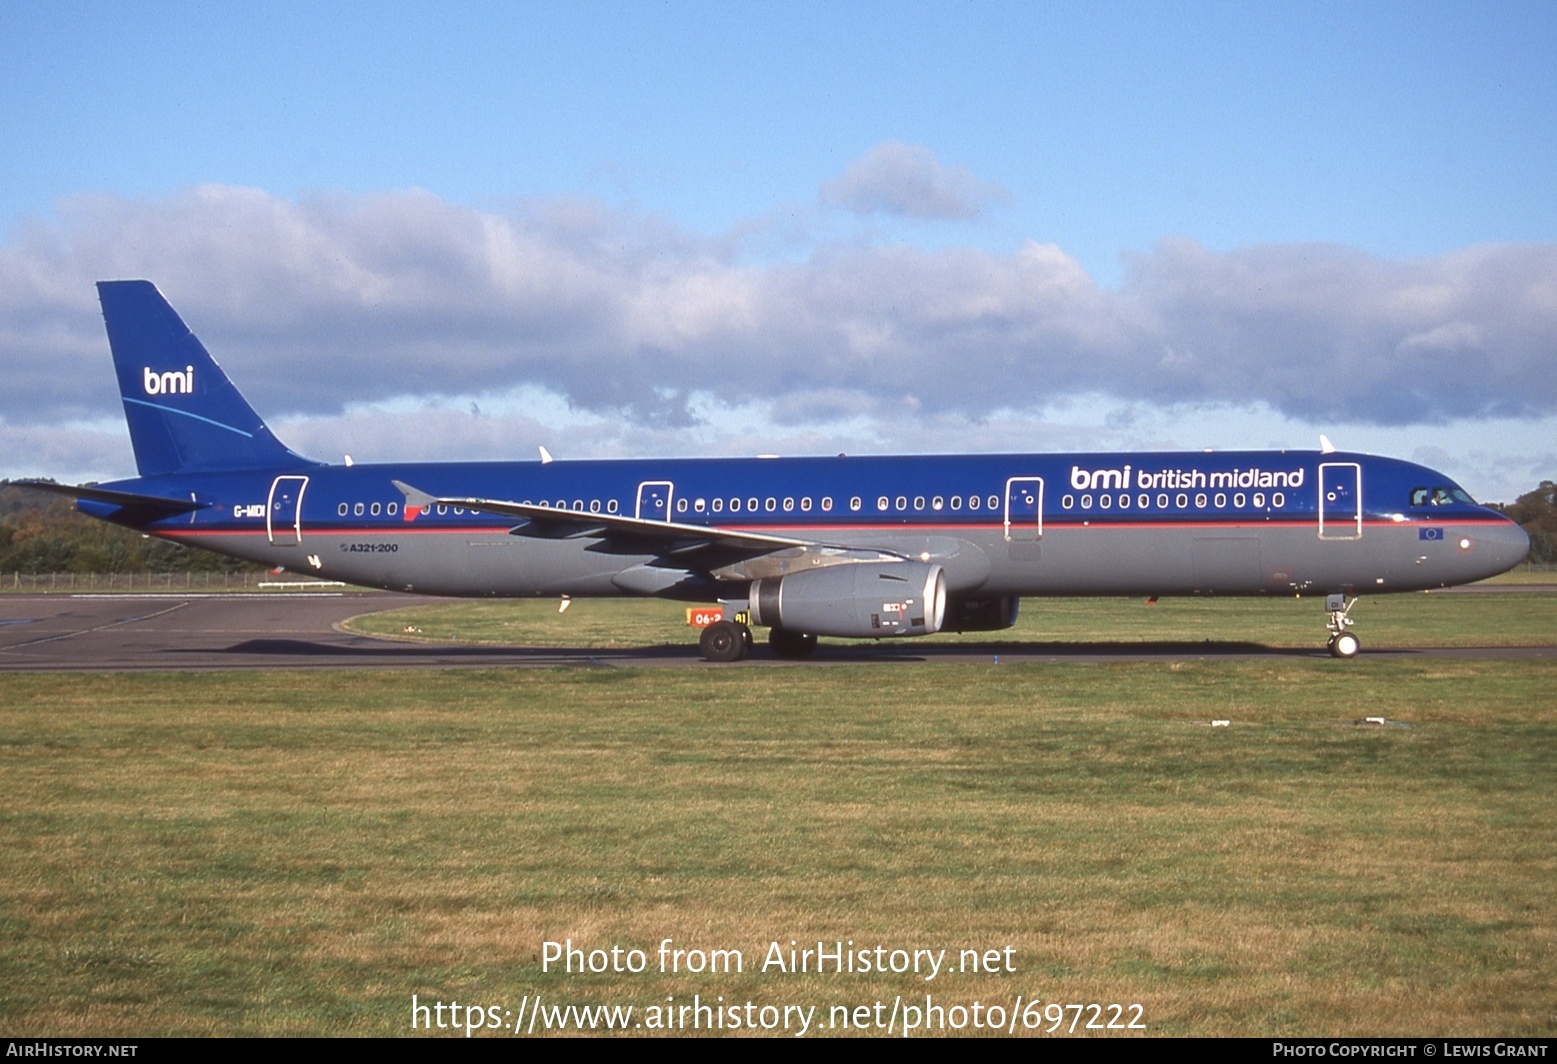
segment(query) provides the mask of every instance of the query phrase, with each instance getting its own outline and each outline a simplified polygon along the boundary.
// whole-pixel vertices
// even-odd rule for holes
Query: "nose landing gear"
[[[1330,654],[1336,658],[1348,659],[1356,656],[1360,650],[1360,640],[1353,634],[1346,630],[1354,624],[1349,613],[1358,600],[1354,597],[1348,600],[1344,594],[1331,594],[1326,597],[1326,608],[1328,615],[1328,627],[1330,634],[1327,645]]]

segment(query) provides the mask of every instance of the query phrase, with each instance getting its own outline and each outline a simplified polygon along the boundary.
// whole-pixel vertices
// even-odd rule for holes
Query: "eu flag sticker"
[[[1437,527],[1425,527],[1419,529],[1419,541],[1442,541],[1444,537],[1444,529]]]

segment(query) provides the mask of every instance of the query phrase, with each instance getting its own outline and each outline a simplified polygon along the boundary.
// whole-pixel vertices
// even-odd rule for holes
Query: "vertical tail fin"
[[[177,472],[306,466],[317,464],[290,451],[272,433],[152,283],[142,280],[99,282],[97,286],[137,464],[142,477]]]

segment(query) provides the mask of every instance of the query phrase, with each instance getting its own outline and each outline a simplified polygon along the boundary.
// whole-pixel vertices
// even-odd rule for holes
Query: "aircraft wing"
[[[825,543],[813,540],[698,525],[546,507],[492,499],[435,496],[400,481],[392,482],[405,495],[408,509],[424,510],[433,505],[456,506],[524,521],[513,534],[569,539],[590,538],[601,540],[601,549],[632,553],[654,553],[660,561],[617,575],[617,585],[638,590],[662,588],[669,572],[682,571],[689,580],[744,581],[789,572],[798,567],[863,562],[897,562],[906,558],[891,551]],[[654,575],[648,578],[637,570],[651,571]]]
[[[749,556],[790,548],[811,548],[819,546],[815,541],[705,526],[616,515],[546,507],[516,502],[476,498],[434,496],[397,480],[393,484],[406,496],[408,508],[424,510],[433,505],[457,506],[476,511],[520,519],[535,527],[535,533],[562,538],[613,537],[652,541],[675,554],[691,549],[717,548],[734,553]]]

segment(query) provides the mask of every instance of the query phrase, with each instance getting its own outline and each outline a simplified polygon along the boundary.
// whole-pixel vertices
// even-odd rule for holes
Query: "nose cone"
[[[1486,568],[1485,576],[1492,576],[1509,570],[1525,559],[1530,547],[1529,535],[1514,521],[1505,521],[1500,524],[1481,529],[1474,539],[1480,565]]]

